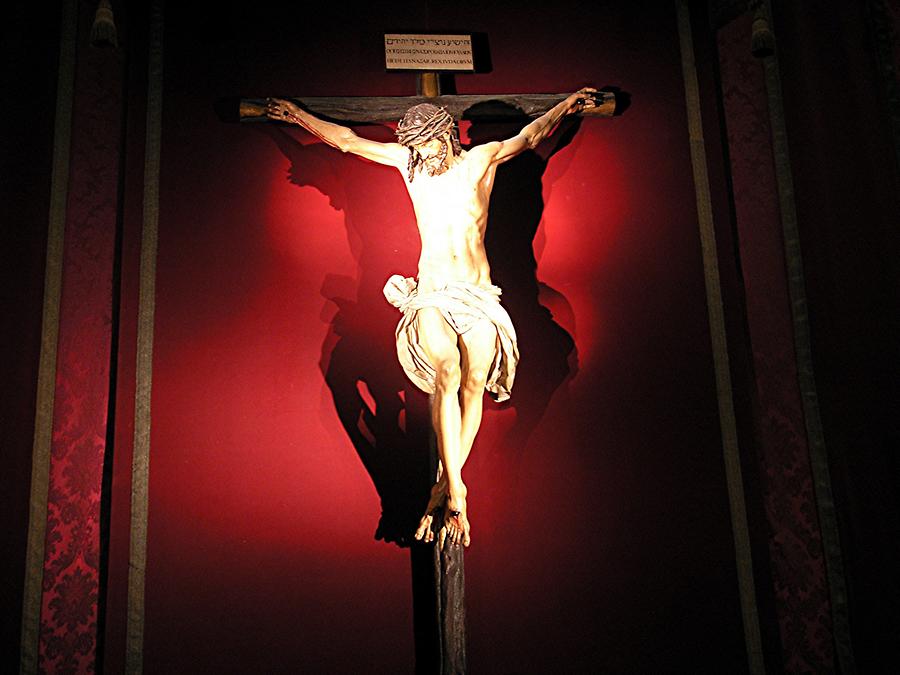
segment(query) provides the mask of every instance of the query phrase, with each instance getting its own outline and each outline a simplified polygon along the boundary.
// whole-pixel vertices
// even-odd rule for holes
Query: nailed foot
[[[470,543],[470,527],[466,512],[466,501],[465,497],[459,497],[449,496],[446,503],[443,525],[439,533],[439,545],[443,546],[445,538],[449,538],[453,544],[462,544],[467,547]]]
[[[415,534],[415,539],[426,542],[430,542],[434,540],[434,532],[432,528],[434,514],[444,505],[447,495],[447,482],[442,478],[432,487],[429,501],[425,513],[421,519]]]

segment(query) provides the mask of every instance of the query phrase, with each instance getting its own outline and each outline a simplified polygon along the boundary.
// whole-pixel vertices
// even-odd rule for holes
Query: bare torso
[[[411,183],[405,175],[404,180],[413,204],[422,246],[418,267],[418,285],[420,292],[439,289],[449,281],[462,281],[478,285],[491,285],[490,270],[484,246],[484,240],[490,195],[493,185],[496,167],[485,153],[475,148],[454,158],[450,168],[440,175],[431,176],[425,171],[418,171]]]

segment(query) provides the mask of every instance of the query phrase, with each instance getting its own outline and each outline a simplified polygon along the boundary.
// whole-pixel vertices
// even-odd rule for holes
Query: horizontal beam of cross
[[[318,116],[346,123],[388,122],[400,119],[409,108],[420,103],[431,103],[443,107],[456,119],[491,119],[527,116],[536,117],[546,112],[570,94],[505,94],[501,95],[448,95],[433,97],[414,96],[404,97],[289,97],[292,101]],[[266,99],[240,99],[239,116],[242,121],[266,121]],[[616,109],[616,98],[613,92],[598,92],[603,101],[596,107],[580,113],[585,116],[600,117],[612,117]]]

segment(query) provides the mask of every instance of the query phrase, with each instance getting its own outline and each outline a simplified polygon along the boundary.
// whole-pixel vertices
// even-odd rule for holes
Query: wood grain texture
[[[290,97],[291,100],[310,112],[324,118],[347,123],[383,122],[396,121],[411,107],[420,103],[431,103],[443,107],[456,119],[506,118],[520,116],[536,117],[546,112],[570,94],[554,94],[445,95],[431,98],[422,96],[396,97]],[[265,114],[266,100],[262,99],[241,99],[239,106],[240,121],[269,121]],[[583,116],[598,117],[612,117],[616,109],[616,98],[613,92],[599,92],[603,102],[596,108],[579,113]]]

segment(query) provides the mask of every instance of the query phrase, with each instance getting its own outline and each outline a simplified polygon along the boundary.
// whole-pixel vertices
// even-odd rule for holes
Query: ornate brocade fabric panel
[[[750,53],[751,20],[746,14],[719,30],[717,37],[738,234],[759,407],[759,457],[764,503],[769,529],[769,549],[776,606],[783,650],[783,664],[786,672],[833,672],[835,667],[828,588],[799,389],[773,157],[771,147],[766,90],[762,63]]]
[[[96,657],[100,554],[99,524],[102,475],[107,433],[114,261],[116,232],[122,54],[87,47],[85,9],[81,9],[72,139],[72,154],[65,234],[58,351],[40,629],[40,671],[57,673],[94,672]]]

